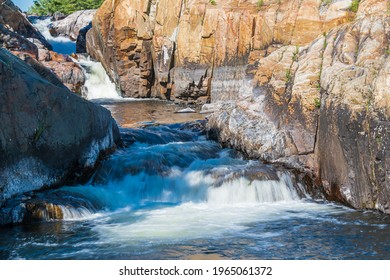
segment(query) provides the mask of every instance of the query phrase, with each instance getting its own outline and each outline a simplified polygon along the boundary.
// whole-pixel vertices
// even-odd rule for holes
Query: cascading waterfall
[[[83,68],[86,75],[86,81],[84,85],[83,94],[84,97],[89,100],[98,99],[122,99],[116,88],[116,85],[111,81],[101,63],[100,62],[92,61],[90,57],[86,57],[80,54],[78,54],[79,60],[75,61]]]
[[[78,59],[72,58],[74,62],[78,64],[83,70],[86,76],[86,81],[82,90],[83,96],[84,97],[89,100],[100,99],[111,99],[117,100],[122,98],[116,89],[115,84],[111,81],[101,63],[94,61],[88,56],[82,54],[78,54]],[[51,21],[50,17],[45,19],[37,19],[33,20],[34,26],[39,30],[49,43],[53,46],[53,50],[58,53],[70,55],[76,53],[76,43],[68,38],[66,37],[54,37],[50,34],[49,27]]]
[[[185,128],[185,125],[174,125],[122,130],[122,135],[127,147],[105,160],[87,185],[72,187],[63,187],[45,194],[44,199],[57,201],[65,221],[108,218],[109,223],[98,224],[93,228],[101,237],[112,242],[133,242],[147,238],[151,241],[165,239],[169,240],[206,237],[212,234],[216,236],[231,231],[243,230],[245,224],[256,221],[263,216],[269,218],[269,209],[299,208],[305,204],[298,193],[289,173],[255,161],[247,161],[235,156],[233,151],[222,149],[217,143],[207,140],[197,132]]]
[[[49,17],[50,18],[40,19],[31,19],[32,23],[53,47],[53,51],[63,54],[67,54],[69,55],[76,52],[76,43],[70,39],[66,37],[58,36],[60,37],[53,37],[50,33],[48,26],[49,26],[51,22],[51,18]]]

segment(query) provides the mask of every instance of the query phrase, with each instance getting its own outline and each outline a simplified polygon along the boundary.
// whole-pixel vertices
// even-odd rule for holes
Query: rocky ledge
[[[6,50],[0,48],[0,121],[1,125],[0,136],[0,206],[8,199],[18,194],[43,188],[71,182],[82,178],[89,170],[93,169],[99,157],[115,148],[120,139],[118,128],[109,111],[99,106],[84,100],[71,92],[64,86],[56,85],[49,81],[30,66]]]

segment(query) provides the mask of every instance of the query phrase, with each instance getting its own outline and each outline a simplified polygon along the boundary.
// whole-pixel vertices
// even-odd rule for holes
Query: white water
[[[91,58],[79,54],[79,60],[74,60],[74,62],[81,66],[84,71],[86,77],[86,81],[84,85],[83,92],[84,97],[89,100],[100,99],[112,99],[117,100],[122,98],[116,89],[116,85],[111,81],[101,63],[91,60]],[[51,22],[50,18],[42,20],[36,20],[33,25],[39,30],[46,39],[53,47],[53,51],[63,54],[72,54],[76,52],[76,47],[75,42],[66,37],[54,37],[50,34],[48,26],[49,26]]]
[[[104,68],[100,62],[92,61],[89,57],[85,58],[80,56],[78,63],[84,70],[86,77],[86,82],[85,82],[83,95],[89,100],[98,99],[120,99],[122,98],[116,89],[116,85],[112,82],[108,76]]]
[[[54,37],[50,34],[48,26],[50,25],[52,19],[48,18],[47,19],[34,21],[33,24],[53,47],[53,51],[63,54],[69,54],[76,53],[76,43],[68,38],[66,37],[61,36],[57,37]]]

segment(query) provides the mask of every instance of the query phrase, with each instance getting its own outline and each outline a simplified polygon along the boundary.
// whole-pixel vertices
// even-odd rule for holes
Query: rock
[[[79,34],[76,41],[76,53],[87,53],[87,46],[86,48],[87,40],[87,35],[88,31],[92,28],[92,23],[89,23],[89,24],[81,29],[80,30]]]
[[[142,0],[136,2],[120,1],[105,1],[94,17],[92,30],[87,33],[87,49],[90,54],[101,62],[111,77],[120,88],[123,96],[134,97],[157,97],[185,103],[203,103],[211,101],[211,93],[221,96],[227,95],[238,96],[249,89],[250,79],[245,71],[247,65],[255,62],[265,54],[272,43],[303,45],[309,43],[319,35],[342,23],[349,21],[351,16],[349,10],[350,0],[335,1],[322,6],[322,0],[310,0],[266,1],[262,7],[258,8],[255,1],[221,1],[215,6],[203,0],[178,1],[174,0]]]
[[[46,187],[73,182],[79,180],[94,168],[99,156],[114,149],[120,138],[118,129],[108,110],[87,101],[75,95],[65,88],[54,85],[42,76],[27,64],[4,49],[0,49],[0,154],[1,158],[0,167],[0,203],[18,194]]]
[[[57,11],[57,12],[54,13],[52,17],[53,22],[54,21],[58,21],[63,19],[66,18],[66,15],[62,13]]]
[[[34,44],[28,40],[14,32],[13,32],[6,28],[1,24],[0,25],[0,46],[9,50],[16,54],[19,53],[27,53],[33,57],[38,59],[38,47]]]
[[[92,19],[96,12],[96,10],[84,10],[75,12],[68,16],[63,19],[53,22],[50,26],[50,32],[53,37],[62,36],[68,37],[75,42],[79,34],[80,30],[89,25],[92,21]]]
[[[72,91],[81,95],[81,89],[85,82],[85,75],[80,66],[76,64],[67,56],[61,55],[51,51],[48,45],[50,46],[39,32],[25,19],[24,15],[19,12],[15,6],[6,6],[6,3],[13,3],[9,1],[2,4],[0,12],[0,22],[6,19],[12,23],[13,28],[7,24],[8,28],[0,23],[0,45],[19,57],[47,79],[54,84],[63,88],[62,82]]]
[[[3,0],[0,6],[0,24],[4,25],[8,29],[13,32],[17,33],[17,34],[26,38],[36,39],[38,41],[47,49],[51,49],[51,46],[40,33],[27,19],[21,12],[17,6],[15,6],[11,0]]]
[[[249,69],[254,76],[252,83],[253,90],[226,101],[221,98],[214,106],[215,112],[209,116],[209,130],[225,145],[236,148],[244,152],[250,157],[281,163],[311,175],[329,199],[339,201],[358,209],[375,209],[389,213],[390,183],[390,97],[388,90],[390,83],[390,57],[388,51],[390,32],[390,16],[379,13],[363,17],[354,22],[335,28],[327,34],[316,39],[308,47],[284,46],[258,61],[256,70]]]
[[[65,55],[58,54],[54,52],[50,52],[50,60],[46,61],[41,61],[42,64],[56,74],[62,83],[72,91],[76,93],[81,94],[81,89],[84,84],[86,79],[84,72],[79,65],[74,62],[69,56]]]

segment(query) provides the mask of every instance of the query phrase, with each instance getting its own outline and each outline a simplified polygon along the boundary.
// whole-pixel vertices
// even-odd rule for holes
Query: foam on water
[[[122,99],[116,88],[116,85],[111,81],[101,63],[100,62],[92,61],[89,56],[85,58],[82,58],[78,61],[79,65],[83,68],[86,75],[86,81],[84,87],[84,93],[85,97],[89,100],[96,99],[115,99],[113,100]]]
[[[50,34],[49,27],[48,27],[51,23],[51,19],[49,18],[45,18],[47,19],[37,19],[32,21],[33,24],[52,46],[54,51],[58,53],[65,54],[69,54],[76,53],[76,43],[68,38],[62,36],[54,37]]]

